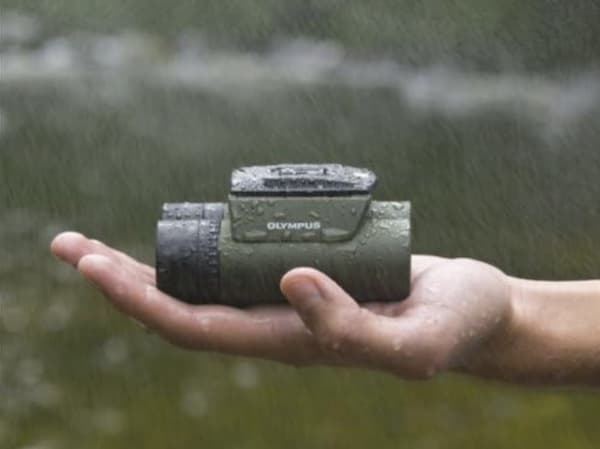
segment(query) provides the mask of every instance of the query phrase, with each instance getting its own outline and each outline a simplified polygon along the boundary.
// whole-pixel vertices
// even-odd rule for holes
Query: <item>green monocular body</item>
[[[259,304],[286,302],[279,288],[280,278],[293,267],[313,267],[324,272],[338,283],[359,302],[403,300],[410,292],[410,202],[373,202],[370,197],[377,178],[370,170],[333,164],[287,164],[283,165],[244,167],[233,171],[228,203],[166,203],[157,226],[156,267],[157,284],[161,290],[181,300],[196,304],[216,303],[242,307]]]

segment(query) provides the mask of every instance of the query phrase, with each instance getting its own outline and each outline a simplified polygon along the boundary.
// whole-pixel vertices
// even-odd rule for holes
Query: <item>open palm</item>
[[[170,342],[189,349],[220,352],[269,359],[296,365],[326,364],[364,367],[384,370],[406,378],[427,378],[439,372],[472,362],[474,356],[502,327],[511,314],[509,282],[503,273],[490,265],[469,259],[448,259],[431,256],[412,256],[412,287],[410,296],[391,303],[373,303],[360,305],[326,275],[311,268],[297,268],[287,273],[281,281],[281,289],[291,305],[273,305],[241,309],[217,305],[190,305],[169,296],[156,289],[154,269],[102,243],[72,231],[56,236],[51,246],[54,254],[76,267],[84,276],[101,290],[116,308],[158,333]]]

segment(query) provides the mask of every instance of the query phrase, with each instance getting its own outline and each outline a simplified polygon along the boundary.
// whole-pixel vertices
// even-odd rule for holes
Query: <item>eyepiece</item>
[[[218,239],[221,220],[200,219],[168,219],[159,221],[157,225],[156,244],[156,275],[158,288],[170,295],[193,304],[210,303],[218,302],[219,296],[219,264]],[[218,216],[218,206],[210,213]]]

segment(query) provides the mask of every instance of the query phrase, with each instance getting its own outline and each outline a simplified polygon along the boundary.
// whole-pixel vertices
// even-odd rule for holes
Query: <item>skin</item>
[[[318,365],[349,366],[381,370],[407,379],[428,379],[440,373],[451,371],[518,383],[554,385],[577,384],[600,385],[600,281],[568,282],[536,282],[509,277],[493,266],[472,259],[449,259],[432,256],[413,256],[412,287],[411,296],[399,302],[360,305],[323,273],[310,268],[295,268],[281,279],[281,289],[290,305],[261,306],[242,310],[218,305],[189,305],[164,294],[155,287],[154,269],[98,241],[73,232],[57,235],[51,245],[54,255],[73,266],[102,292],[115,307],[178,346],[193,350],[218,352],[273,360],[297,366]]]

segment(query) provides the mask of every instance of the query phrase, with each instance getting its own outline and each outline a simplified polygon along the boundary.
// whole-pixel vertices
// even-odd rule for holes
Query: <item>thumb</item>
[[[283,275],[280,286],[283,293],[316,339],[317,344],[335,358],[341,356],[344,361],[350,361],[359,365],[385,369],[403,377],[414,378],[429,378],[437,371],[447,366],[445,357],[448,352],[442,350],[448,343],[446,336],[439,330],[428,336],[423,330],[423,323],[418,315],[395,317],[377,315],[366,308],[361,307],[337,284],[323,273],[310,268],[296,268]]]
[[[364,329],[374,317],[368,310],[359,307],[355,300],[351,297],[337,284],[331,279],[319,271],[309,268],[296,268],[284,275],[281,281],[281,290],[303,321],[319,342],[337,350],[343,345],[350,346],[364,339],[368,334]]]

